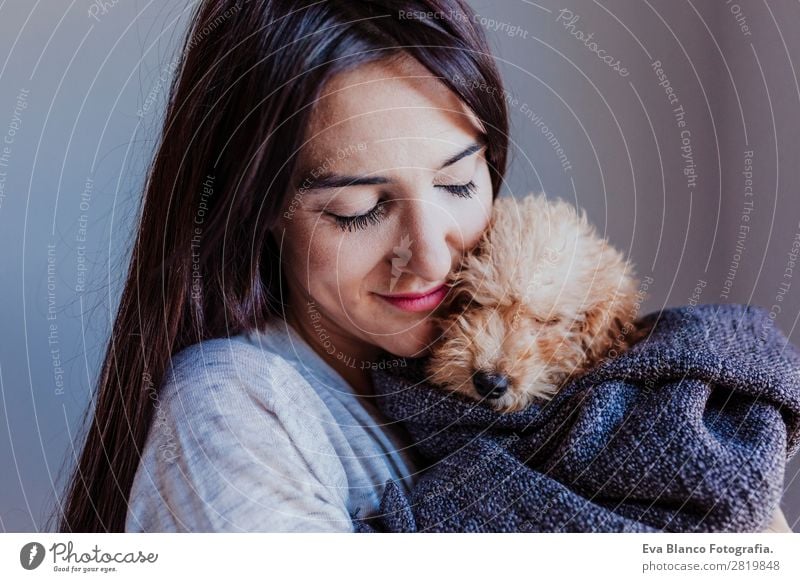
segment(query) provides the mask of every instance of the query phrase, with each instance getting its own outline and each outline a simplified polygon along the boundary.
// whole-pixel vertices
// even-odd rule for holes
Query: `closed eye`
[[[467,183],[462,185],[436,185],[437,188],[441,188],[457,196],[465,198],[470,198],[475,194],[476,186],[473,180]]]
[[[387,211],[387,207],[386,202],[381,200],[376,205],[366,212],[362,214],[350,216],[344,216],[328,213],[335,221],[338,226],[343,230],[352,231],[366,228],[371,224],[378,224]]]
[[[367,228],[368,226],[378,224],[388,211],[387,201],[381,199],[375,206],[366,212],[361,214],[349,216],[342,216],[327,212],[325,213],[333,218],[337,225],[343,230],[350,231],[359,230]],[[454,195],[461,198],[472,198],[476,190],[476,186],[473,180],[463,185],[437,185],[434,187],[441,188]]]

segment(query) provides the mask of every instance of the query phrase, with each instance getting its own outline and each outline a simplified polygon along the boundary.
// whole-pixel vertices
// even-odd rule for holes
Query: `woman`
[[[404,358],[422,355],[435,338],[429,315],[443,298],[442,283],[486,227],[506,169],[508,119],[500,77],[470,9],[459,0],[270,2],[207,0],[199,5],[186,39],[179,71],[172,85],[161,142],[149,173],[135,248],[100,379],[92,419],[59,525],[60,531],[352,531],[351,518],[376,511],[387,478],[410,488],[422,466],[402,428],[387,423],[370,400],[370,369],[405,364]],[[781,515],[772,527],[788,530]]]
[[[429,315],[443,297],[441,284],[486,226],[505,171],[508,121],[500,80],[485,39],[469,8],[458,0],[299,3],[295,0],[248,2],[213,0],[201,2],[186,37],[182,61],[170,94],[161,142],[149,174],[135,249],[100,379],[91,425],[69,490],[60,531],[351,531],[350,517],[375,511],[386,479],[394,478],[410,487],[421,465],[399,427],[386,424],[369,398],[371,367],[404,364],[404,357],[421,355],[434,337]]]

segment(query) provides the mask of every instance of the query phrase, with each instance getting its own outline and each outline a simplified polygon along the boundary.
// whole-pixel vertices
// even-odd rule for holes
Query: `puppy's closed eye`
[[[550,326],[558,324],[562,321],[561,317],[557,316],[553,316],[545,318],[534,316],[533,318],[534,322],[541,325]]]

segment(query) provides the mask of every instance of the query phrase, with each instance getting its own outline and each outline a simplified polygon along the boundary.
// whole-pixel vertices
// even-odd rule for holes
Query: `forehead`
[[[395,166],[428,167],[433,161],[441,161],[443,153],[452,152],[481,133],[481,123],[459,98],[417,61],[405,58],[372,62],[334,76],[324,87],[320,99],[315,103],[306,135],[306,142],[300,153],[301,164],[306,167],[326,158],[335,158],[337,152],[344,151],[348,154],[337,162],[337,168],[375,166],[373,170]]]

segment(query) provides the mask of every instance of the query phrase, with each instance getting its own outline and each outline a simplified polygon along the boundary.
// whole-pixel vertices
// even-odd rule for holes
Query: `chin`
[[[406,331],[393,336],[384,336],[381,347],[386,351],[398,357],[413,358],[421,357],[428,354],[434,341],[436,340],[437,330],[433,323],[428,320],[415,325],[411,328],[406,327]]]

